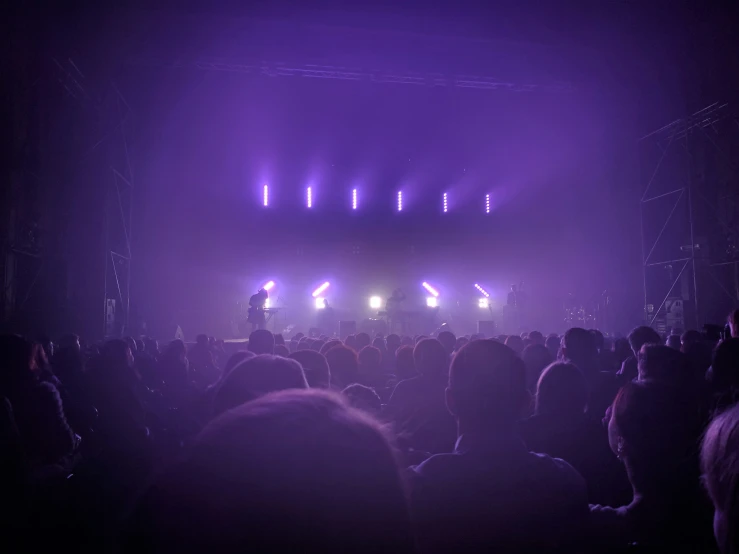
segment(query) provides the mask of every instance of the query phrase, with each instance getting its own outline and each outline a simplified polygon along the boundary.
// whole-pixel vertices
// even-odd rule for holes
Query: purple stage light
[[[448,196],[446,192],[444,193],[443,194],[443,212],[446,213],[447,213],[448,209]]]
[[[357,190],[356,188],[352,190],[352,209],[355,210],[356,210],[358,205],[357,196]]]
[[[307,187],[306,196],[307,207],[312,209],[312,187]]]
[[[271,280],[265,284],[262,288],[267,291],[269,291],[275,286],[275,282]]]
[[[269,189],[268,185],[265,184],[263,187],[263,206],[267,207],[268,206],[269,194]]]
[[[426,282],[422,282],[422,287],[435,297],[439,297],[439,292]]]
[[[313,291],[312,295],[315,299],[316,298],[328,288],[330,284],[328,281],[326,281],[316,289]]]
[[[397,209],[398,211],[402,211],[403,206],[402,197],[402,191],[398,191],[397,196]]]
[[[478,284],[477,283],[473,285],[485,298],[489,298],[489,293]]]
[[[485,201],[485,211],[488,215],[490,212],[490,194],[486,194]]]

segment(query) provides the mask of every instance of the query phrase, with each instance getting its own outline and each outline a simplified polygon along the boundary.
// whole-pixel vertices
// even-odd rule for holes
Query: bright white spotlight
[[[473,286],[482,294],[487,298],[489,298],[489,293],[478,284],[477,283]]]
[[[432,295],[437,298],[439,295],[438,291],[426,282],[422,282],[422,287]]]
[[[275,286],[275,282],[272,280],[271,280],[265,284],[262,288],[267,291],[269,291]]]
[[[325,304],[325,298],[321,297],[316,297],[315,300],[315,308],[318,309],[323,309],[326,307]]]
[[[485,201],[485,211],[488,215],[490,212],[490,194],[486,194]]]
[[[357,190],[356,188],[352,190],[352,209],[355,210],[356,210],[358,205],[357,196]]]
[[[443,194],[443,212],[446,213],[447,213],[448,209],[448,196],[446,192],[444,193]]]
[[[326,281],[316,289],[313,291],[312,295],[315,299],[316,298],[328,288],[330,284],[328,281]]]
[[[426,303],[427,307],[434,308],[438,307],[438,301],[437,297],[433,296],[431,296],[426,298]]]
[[[268,185],[265,184],[263,187],[263,206],[267,207],[269,203],[269,189]]]
[[[270,300],[268,297],[265,301],[264,306],[265,308],[269,308],[270,306]]]
[[[312,187],[307,187],[306,196],[306,200],[307,206],[308,208],[312,208],[313,201],[312,196]]]
[[[489,306],[489,301],[487,297],[483,297],[478,299],[478,307],[480,308],[487,309]]]
[[[397,210],[402,212],[403,206],[402,191],[398,191],[397,196]]]
[[[369,300],[369,305],[371,309],[381,309],[382,305],[382,301],[381,297],[377,296],[371,296]]]

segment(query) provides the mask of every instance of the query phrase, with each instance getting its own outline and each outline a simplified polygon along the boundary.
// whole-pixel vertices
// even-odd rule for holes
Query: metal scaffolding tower
[[[115,115],[117,124],[111,138],[116,147],[111,149],[110,178],[107,186],[105,202],[105,234],[104,319],[106,336],[119,336],[128,331],[130,323],[131,275],[131,240],[134,186],[134,175],[130,150],[133,137],[133,113],[118,89],[114,87],[109,100],[111,113]]]
[[[68,260],[82,268],[81,274],[94,273],[99,281],[93,278],[89,284],[90,291],[83,291],[84,296],[98,296],[93,303],[102,308],[104,318],[101,326],[94,325],[94,334],[106,337],[120,336],[127,331],[130,322],[131,272],[131,239],[134,185],[132,146],[134,128],[133,112],[115,83],[101,79],[94,82],[87,78],[76,61],[68,57],[53,59],[58,81],[61,85],[69,105],[70,118],[80,137],[79,145],[66,163],[70,169],[69,195],[78,199],[67,207],[72,217],[88,217],[81,211],[98,211],[89,216],[88,229],[99,229],[97,236],[80,235],[80,227],[66,239]],[[70,269],[71,288],[82,286],[85,275],[75,275]],[[103,264],[99,265],[97,254],[99,246],[103,248]],[[88,248],[95,259],[89,261],[90,254],[79,251]],[[79,295],[72,294],[72,302],[79,302]],[[75,240],[84,240],[83,245],[75,244]],[[83,308],[76,305],[75,310],[79,312]]]
[[[728,104],[715,103],[685,118],[679,119],[641,138],[639,144],[643,191],[640,201],[643,265],[645,323],[662,331],[698,328],[707,323],[720,323],[739,300],[739,125],[738,117]]]

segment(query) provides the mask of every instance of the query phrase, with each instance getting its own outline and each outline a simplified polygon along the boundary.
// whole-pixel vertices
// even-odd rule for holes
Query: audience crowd
[[[300,333],[289,339],[262,329],[252,333],[244,351],[201,334],[192,345],[176,339],[161,348],[154,339],[129,337],[87,345],[76,335],[33,340],[12,334],[0,335],[0,466],[6,507],[2,534],[7,552],[53,549],[104,552],[538,552],[715,552],[739,554],[739,309],[728,316],[730,333],[718,341],[696,331],[663,337],[649,327],[637,327],[625,338],[604,337],[599,331],[571,328],[561,336],[534,331],[518,335],[457,337],[447,329],[434,337],[380,336],[308,337]]]

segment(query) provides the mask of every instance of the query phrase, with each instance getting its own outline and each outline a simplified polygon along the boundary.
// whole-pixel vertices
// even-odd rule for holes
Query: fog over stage
[[[137,316],[155,329],[190,320],[204,322],[208,333],[227,336],[234,305],[247,299],[267,278],[279,281],[280,320],[305,330],[316,316],[311,291],[324,280],[331,281],[332,306],[345,318],[359,321],[367,316],[369,295],[385,297],[398,286],[419,297],[409,303],[423,308],[425,300],[418,283],[426,280],[440,286],[439,315],[454,305],[472,325],[481,317],[474,283],[486,283],[494,309],[503,305],[510,284],[524,282],[533,308],[530,325],[553,330],[563,328],[562,305],[569,294],[578,293],[584,302],[608,289],[625,288],[623,259],[630,253],[628,230],[619,229],[622,177],[613,173],[616,138],[604,129],[619,127],[621,110],[586,82],[563,88],[486,89],[428,83],[417,85],[373,79],[309,78],[278,72],[203,71],[186,65],[177,69],[136,65],[131,70],[137,84],[132,95],[150,128],[138,177],[144,191],[136,244],[139,264],[134,280]],[[548,83],[567,80],[573,67],[558,66],[563,75],[552,75],[551,66],[533,56],[526,65],[505,64],[517,82]],[[491,63],[478,52],[444,60],[447,76]],[[324,40],[359,66],[368,66],[367,52],[330,35]],[[433,56],[411,52],[402,63],[433,69]],[[544,47],[527,45],[543,56]],[[388,50],[385,62],[397,64]],[[526,56],[511,49],[508,56]]]

